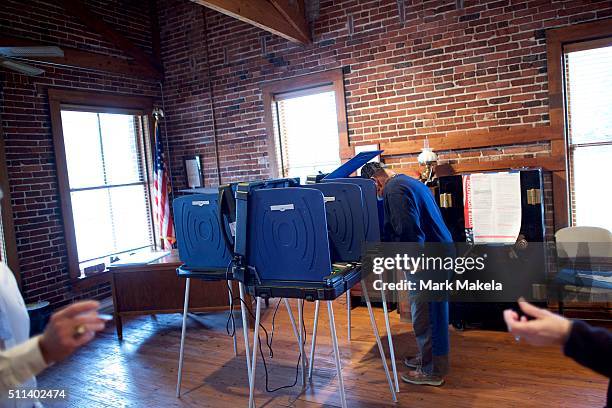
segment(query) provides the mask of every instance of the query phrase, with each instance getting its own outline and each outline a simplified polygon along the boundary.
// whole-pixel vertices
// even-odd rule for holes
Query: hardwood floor
[[[215,313],[204,316],[205,327],[190,318],[187,334],[182,398],[176,400],[175,393],[181,319],[179,314],[132,318],[124,323],[124,339],[122,343],[117,340],[112,325],[86,348],[80,351],[68,361],[52,367],[39,377],[39,388],[66,388],[69,395],[68,401],[58,402],[44,401],[47,407],[101,408],[106,407],[247,407],[248,388],[242,331],[238,332],[239,356],[234,356],[231,338],[225,334],[226,313]],[[536,348],[516,343],[508,333],[477,330],[451,333],[451,371],[443,387],[413,386],[400,382],[399,402],[393,405],[365,307],[354,308],[352,316],[353,340],[347,343],[346,307],[337,301],[334,308],[342,358],[343,372],[349,407],[590,407],[602,407],[605,402],[607,380],[565,358],[558,348]],[[300,385],[271,394],[265,392],[265,376],[260,356],[256,373],[256,402],[258,407],[340,407],[326,308],[321,307],[313,381],[300,395]],[[277,317],[273,344],[274,358],[270,359],[264,347],[271,388],[292,383],[295,377],[298,349],[285,309],[281,305]],[[416,348],[410,325],[400,322],[397,314],[391,313],[398,369],[404,371],[403,356],[415,352]],[[269,331],[276,301],[272,300],[269,308],[262,313],[262,322]],[[305,309],[307,333],[311,334],[314,305],[307,302]],[[385,331],[382,310],[375,309],[380,331]],[[307,354],[310,349],[310,337],[307,338]],[[387,356],[386,337],[382,337]]]

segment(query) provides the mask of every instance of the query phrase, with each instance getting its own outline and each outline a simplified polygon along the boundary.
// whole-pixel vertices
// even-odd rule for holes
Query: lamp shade
[[[429,163],[437,162],[438,158],[437,154],[436,153],[432,151],[432,149],[428,147],[424,147],[421,152],[418,156],[418,163],[422,165]]]

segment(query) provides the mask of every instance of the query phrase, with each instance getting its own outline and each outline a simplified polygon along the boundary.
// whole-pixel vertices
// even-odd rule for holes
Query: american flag
[[[172,217],[170,212],[169,193],[169,183],[164,160],[164,154],[162,146],[158,122],[156,119],[155,124],[155,145],[154,168],[154,207],[157,226],[162,249],[171,249],[173,244],[176,240],[175,237]]]

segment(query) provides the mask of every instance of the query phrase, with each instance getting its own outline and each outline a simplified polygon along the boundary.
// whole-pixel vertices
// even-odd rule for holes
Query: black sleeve
[[[420,227],[419,213],[412,199],[403,194],[393,193],[384,198],[388,201],[390,221],[391,226],[401,242],[418,242],[423,240],[424,234]]]
[[[612,333],[606,329],[593,327],[581,321],[573,321],[570,334],[564,348],[565,355],[575,360],[580,364],[589,368],[607,377],[612,377]]]

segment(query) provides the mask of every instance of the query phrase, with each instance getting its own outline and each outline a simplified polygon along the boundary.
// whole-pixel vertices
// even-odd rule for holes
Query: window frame
[[[260,85],[262,93],[264,106],[264,119],[266,127],[268,160],[273,175],[280,174],[282,170],[277,162],[276,151],[276,139],[274,129],[274,117],[272,107],[276,95],[290,93],[301,96],[308,95],[310,90],[316,90],[328,86],[335,92],[336,112],[338,123],[339,147],[341,161],[347,160],[353,156],[353,149],[349,142],[343,72],[341,68],[303,75],[275,81],[265,82]]]
[[[21,278],[16,238],[11,201],[10,186],[8,178],[8,169],[6,159],[4,136],[2,128],[2,123],[0,120],[0,174],[5,175],[0,178],[0,186],[4,196],[0,204],[0,211],[1,217],[0,221],[2,224],[1,230],[3,234],[4,243],[6,254],[6,259],[3,259],[12,271],[16,279],[19,286],[21,287]]]
[[[154,105],[153,98],[106,93],[68,90],[52,88],[48,90],[49,102],[58,184],[68,261],[68,271],[72,282],[79,284],[85,281],[93,283],[108,281],[106,274],[99,274],[88,277],[81,277],[74,224],[63,133],[61,111],[64,106],[74,111],[77,107],[82,111],[92,111],[108,113],[136,113],[148,117],[148,135],[143,142],[146,156],[151,152],[153,132],[153,120],[152,113]],[[151,198],[151,174],[150,163],[147,163],[145,171],[145,184]]]
[[[553,155],[563,157],[565,161],[565,169],[552,172],[554,218],[555,230],[569,226],[571,218],[569,167],[569,137],[565,88],[564,48],[571,44],[597,40],[593,44],[601,43],[602,39],[612,36],[612,19],[605,19],[596,21],[546,30],[549,113],[551,131],[555,134],[563,135],[562,139],[551,141],[551,150]],[[576,44],[571,47],[582,47],[586,44]]]
[[[563,54],[562,54],[564,65],[563,73],[564,77],[564,95],[566,131],[567,179],[568,197],[568,224],[574,227],[576,219],[575,202],[575,187],[573,157],[577,149],[584,148],[602,146],[612,146],[612,141],[602,141],[582,143],[572,143],[571,136],[570,103],[568,103],[568,94],[570,97],[568,89],[569,85],[567,76],[566,59],[566,55],[571,52],[576,52],[590,50],[612,46],[612,36],[602,38],[577,42],[568,43],[563,45]]]

